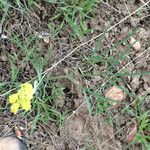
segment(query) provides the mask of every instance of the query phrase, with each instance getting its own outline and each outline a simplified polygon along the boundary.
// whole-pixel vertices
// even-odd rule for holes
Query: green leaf
[[[89,98],[85,89],[83,91],[85,100],[87,105],[87,108],[90,115],[91,113],[91,105],[89,99]]]
[[[11,61],[11,78],[13,82],[15,79],[16,79],[19,72],[19,70],[17,66],[15,66]]]

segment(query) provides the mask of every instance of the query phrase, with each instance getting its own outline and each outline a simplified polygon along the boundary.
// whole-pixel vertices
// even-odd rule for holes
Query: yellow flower
[[[13,94],[9,96],[8,100],[11,105],[12,103],[11,108],[11,113],[12,111],[15,115],[20,107],[21,108],[25,110],[25,111],[29,111],[31,108],[31,100],[33,97],[33,89],[32,84],[28,83],[25,83],[21,85],[21,87],[16,94]]]
[[[31,109],[31,105],[30,101],[24,101],[22,104],[22,109],[26,110],[24,111],[29,111]]]
[[[29,83],[25,83],[21,85],[21,90],[25,92],[26,93],[30,93],[28,92],[33,93],[33,89],[32,84]]]
[[[20,98],[26,100],[31,100],[33,97],[33,89],[32,84],[28,83],[25,83],[21,85],[21,88],[18,92]]]
[[[19,92],[18,93],[19,99],[26,101],[27,100],[31,100],[33,97],[33,93],[29,91],[25,91],[21,89],[17,91]]]
[[[8,100],[10,104],[11,104],[15,103],[18,99],[18,93],[14,94],[13,94],[9,96]]]
[[[19,108],[19,104],[17,103],[13,103],[11,107],[11,112],[15,114],[16,114]]]

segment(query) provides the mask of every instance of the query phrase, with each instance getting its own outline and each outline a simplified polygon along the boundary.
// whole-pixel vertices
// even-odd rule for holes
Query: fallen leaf
[[[137,126],[134,124],[132,124],[129,128],[128,133],[126,137],[126,142],[129,143],[133,141],[135,136],[137,132]]]
[[[121,89],[115,86],[112,87],[108,90],[106,90],[105,95],[105,97],[111,99],[115,101],[118,101],[119,102],[123,100],[124,96],[124,95]],[[116,102],[112,102],[111,100],[110,104],[115,107],[116,107],[116,108],[120,106],[120,104]]]
[[[20,139],[22,135],[20,130],[16,125],[14,128],[14,132],[15,136],[19,138]]]
[[[129,43],[133,46],[131,47],[137,51],[140,49],[141,49],[141,45],[139,41],[138,41],[133,37],[131,37]]]

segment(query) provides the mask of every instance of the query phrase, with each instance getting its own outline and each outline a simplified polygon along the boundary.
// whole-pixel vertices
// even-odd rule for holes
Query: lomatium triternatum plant
[[[28,83],[25,83],[21,85],[20,88],[17,93],[13,94],[8,97],[8,100],[11,106],[10,108],[12,113],[16,114],[19,109],[24,109],[22,110],[29,111],[31,108],[31,101],[33,97],[33,92],[34,94],[32,84]]]

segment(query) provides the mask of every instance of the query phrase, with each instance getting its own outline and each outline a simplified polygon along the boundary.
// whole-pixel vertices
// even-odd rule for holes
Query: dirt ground
[[[26,117],[18,115],[14,116],[6,109],[0,112],[0,137],[11,135],[15,135],[13,131],[14,126],[18,126],[22,133],[22,137],[29,150],[99,150],[122,150],[126,144],[126,140],[125,140],[128,128],[132,124],[128,124],[130,120],[126,113],[121,113],[122,108],[111,112],[114,117],[112,123],[108,123],[105,115],[103,114],[89,115],[89,114],[85,100],[81,90],[78,85],[78,83],[88,86],[98,86],[103,81],[103,77],[97,78],[96,77],[90,78],[82,78],[78,71],[77,67],[84,72],[89,72],[90,66],[83,65],[82,58],[85,53],[91,55],[91,48],[95,46],[95,42],[91,41],[78,49],[69,57],[56,67],[49,71],[48,75],[62,75],[67,74],[73,70],[75,72],[74,77],[74,84],[67,80],[57,80],[57,85],[61,84],[65,85],[64,96],[65,101],[60,108],[61,111],[68,109],[70,111],[62,125],[59,128],[54,122],[50,121],[46,124],[40,123],[37,124],[35,129],[31,132],[32,121],[34,116],[30,117],[31,116]],[[49,61],[45,68],[46,69],[50,67],[64,57],[71,50],[72,50],[82,43],[98,35],[106,29],[106,27],[115,25],[119,22],[119,24],[114,27],[105,35],[106,37],[100,46],[101,50],[102,51],[110,47],[110,45],[119,40],[123,39],[129,32],[135,28],[137,29],[135,37],[141,44],[141,48],[138,50],[132,49],[121,63],[114,67],[114,73],[131,61],[130,65],[128,65],[126,69],[133,73],[136,73],[144,71],[150,71],[150,49],[148,49],[150,42],[150,17],[142,17],[150,15],[150,3],[142,9],[140,18],[137,14],[135,14],[129,17],[122,22],[120,22],[122,20],[132,12],[133,12],[140,6],[145,3],[143,0],[137,0],[127,1],[121,0],[109,1],[101,2],[98,6],[94,8],[96,15],[92,20],[87,20],[86,24],[93,30],[83,38],[76,40],[69,37],[67,30],[67,28],[60,32],[58,38],[51,42],[47,45],[42,41],[35,43],[38,47],[43,49],[40,53],[44,58],[48,57],[48,46],[53,50],[53,57]],[[53,12],[55,8],[41,1],[39,4],[41,11],[37,10],[30,10],[30,16],[12,8],[12,11],[9,17],[5,20],[3,28],[3,33],[9,37],[13,34],[14,30],[17,33],[21,33],[22,36],[31,35],[34,33],[40,33],[44,32],[49,33],[46,25],[51,17],[51,12]],[[5,39],[0,42],[0,71],[1,81],[10,81],[10,76],[9,71],[10,65],[7,60],[6,53],[12,51],[17,54],[18,52],[17,48],[9,40]],[[135,95],[140,96],[145,90],[150,89],[150,75],[139,76],[125,77],[121,84]],[[18,81],[26,81],[35,75],[35,71],[31,69],[26,63],[22,68],[23,72],[18,78]],[[145,101],[144,105],[140,108],[145,111],[150,109],[150,91]],[[122,44],[116,50],[112,50],[111,54],[122,52],[125,48],[126,45]],[[104,69],[98,64],[94,66],[100,73]],[[126,96],[124,100],[129,103],[133,101],[132,97]],[[6,98],[1,98],[0,105],[5,106],[6,102]],[[142,148],[138,145],[131,148],[139,150]]]

